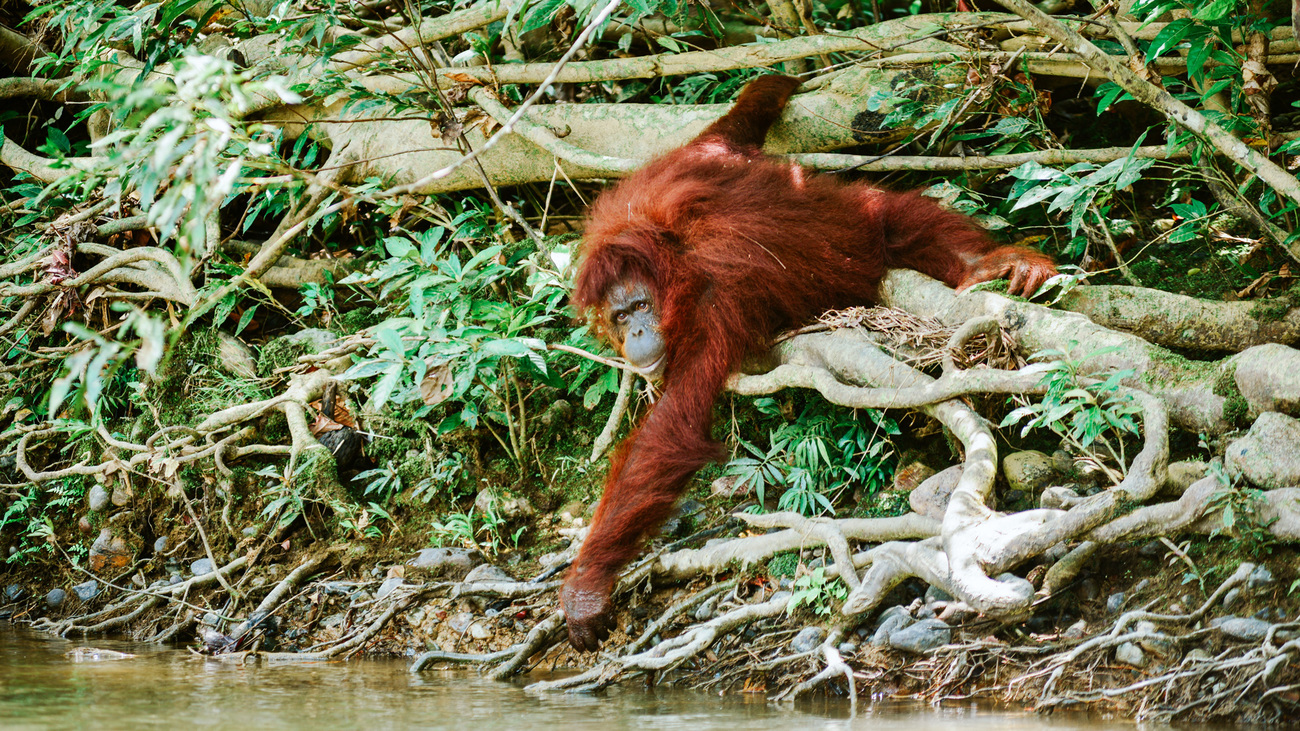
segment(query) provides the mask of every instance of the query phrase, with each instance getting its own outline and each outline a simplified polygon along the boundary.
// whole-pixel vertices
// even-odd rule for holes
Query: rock
[[[130,486],[124,483],[119,483],[114,488],[111,495],[111,501],[114,506],[119,507],[124,507],[130,502],[134,495]]]
[[[937,619],[926,619],[896,631],[889,635],[889,646],[902,651],[920,654],[926,653],[951,641],[951,629],[944,621]]]
[[[22,598],[24,592],[21,586],[16,584],[10,584],[4,588],[4,596],[9,602],[17,601]]]
[[[92,512],[99,512],[105,509],[110,502],[111,498],[109,493],[102,485],[96,484],[90,490],[88,494],[88,503],[89,507]]]
[[[1057,474],[1050,457],[1039,451],[1028,450],[1009,454],[1003,459],[1003,472],[1011,489],[1035,495],[1055,478]]]
[[[896,471],[891,488],[892,491],[910,493],[918,487],[925,481],[936,474],[935,470],[922,462],[912,462]]]
[[[1085,620],[1078,620],[1065,629],[1061,637],[1070,640],[1081,640],[1086,636],[1087,624]]]
[[[382,599],[404,584],[403,578],[398,577],[392,577],[384,581],[376,591],[375,596],[378,599]]]
[[[1145,667],[1148,661],[1147,657],[1141,648],[1137,645],[1131,642],[1125,642],[1117,647],[1115,653],[1115,661],[1139,668]]]
[[[1163,489],[1165,493],[1181,495],[1195,482],[1205,477],[1208,469],[1207,463],[1200,461],[1181,461],[1168,464],[1166,480]]]
[[[469,628],[469,633],[472,638],[476,640],[484,640],[490,637],[492,633],[488,627],[482,622],[473,622]]]
[[[168,539],[165,535],[156,539],[153,545],[153,551],[156,553],[161,553],[165,552],[168,546]]]
[[[916,618],[922,620],[934,618],[937,616],[933,608],[929,606],[922,606],[916,610]]]
[[[470,571],[463,580],[465,583],[486,582],[513,582],[516,580],[503,570],[491,564],[484,563],[477,566]]]
[[[810,626],[804,628],[794,636],[790,643],[791,650],[796,653],[801,653],[810,652],[817,649],[826,638],[826,633],[823,628],[815,626]]]
[[[328,616],[321,621],[321,626],[327,629],[341,626],[345,623],[346,616],[344,612],[339,612]]]
[[[89,535],[93,530],[93,525],[87,516],[81,516],[78,521],[77,525],[79,530],[82,534]]]
[[[211,627],[217,627],[220,623],[220,617],[212,612],[206,612],[199,622],[203,625]]]
[[[190,569],[192,576],[202,576],[215,572],[215,567],[212,561],[207,558],[202,558],[192,563]]]
[[[559,510],[559,517],[566,522],[572,522],[576,519],[581,518],[585,515],[586,507],[585,503],[579,500],[575,500],[567,504]]]
[[[1082,601],[1093,601],[1100,597],[1100,588],[1096,580],[1092,576],[1082,580],[1078,585],[1077,594]]]
[[[61,588],[56,588],[48,592],[45,598],[46,603],[48,608],[52,609],[56,609],[62,605],[66,599],[67,595],[66,591]]]
[[[1214,660],[1214,655],[1202,648],[1194,648],[1185,654],[1184,658],[1189,661],[1196,662],[1210,662]]]
[[[714,480],[710,486],[710,495],[725,498],[736,498],[750,495],[753,490],[753,481],[743,482],[739,475],[725,475]]]
[[[1251,591],[1257,591],[1269,588],[1278,583],[1271,571],[1265,565],[1258,565],[1248,576],[1246,582],[1246,588]]]
[[[924,597],[924,600],[927,605],[937,602],[951,602],[955,599],[943,589],[932,585],[927,587]]]
[[[430,577],[458,579],[465,576],[475,567],[483,563],[483,557],[478,551],[464,548],[427,548],[421,550],[417,555],[406,562],[406,566],[426,572]]]
[[[100,592],[99,586],[96,580],[92,579],[87,581],[73,586],[71,591],[83,602],[87,602],[95,598]]]
[[[181,584],[184,580],[181,574],[177,573],[174,573],[169,576],[168,583],[171,585]]]
[[[133,551],[122,537],[114,535],[111,529],[103,528],[91,547],[89,554],[89,561],[90,569],[96,573],[109,573],[123,570],[129,565],[133,557]]]
[[[672,515],[666,520],[661,529],[661,534],[676,537],[685,537],[691,532],[696,522],[695,517],[703,511],[704,507],[698,500],[688,499],[681,502],[676,506]]]
[[[1133,590],[1132,590],[1135,595],[1140,593],[1149,587],[1151,583],[1149,579],[1143,578],[1138,584],[1134,586]]]
[[[479,492],[475,499],[474,505],[480,513],[492,513],[503,520],[512,520],[532,516],[535,511],[530,501],[525,497],[504,495],[490,489],[484,489]]]
[[[258,527],[254,525],[250,525],[245,527],[241,530],[241,534],[246,537],[254,537],[258,535],[259,531]]]
[[[1214,619],[1210,622],[1210,626],[1218,629],[1225,635],[1234,639],[1250,642],[1258,642],[1263,640],[1271,624],[1260,619],[1229,616]]]
[[[1139,548],[1139,554],[1146,557],[1156,558],[1162,556],[1166,552],[1167,548],[1160,540],[1151,540]]]
[[[219,331],[217,353],[218,357],[217,364],[221,369],[232,375],[245,380],[255,380],[257,376],[257,362],[254,352],[251,347],[238,338],[228,333]]]
[[[467,631],[473,622],[473,614],[469,612],[460,612],[450,617],[447,621],[450,628],[457,633],[463,633]]]
[[[1225,466],[1230,474],[1243,476],[1250,482],[1264,489],[1277,489],[1300,484],[1300,421],[1276,412],[1261,413],[1246,435],[1230,444],[1224,456]]]
[[[943,520],[951,495],[961,476],[962,468],[959,464],[944,470],[925,480],[909,494],[909,504],[914,512],[938,520]]]
[[[1106,611],[1110,614],[1117,614],[1122,610],[1124,605],[1127,600],[1127,595],[1123,592],[1116,592],[1108,597],[1106,604]]]
[[[1054,470],[1063,475],[1069,475],[1073,473],[1074,460],[1073,456],[1067,451],[1063,449],[1056,449],[1051,456],[1051,462]]]
[[[1226,592],[1221,601],[1222,607],[1226,610],[1230,610],[1238,604],[1241,598],[1242,593],[1239,587],[1235,587]]]
[[[857,645],[851,642],[844,642],[837,647],[837,651],[843,656],[847,656],[851,655],[857,651]]]
[[[558,427],[568,423],[572,420],[574,412],[572,404],[568,401],[564,399],[558,399],[545,409],[540,418],[542,424],[548,427]]]

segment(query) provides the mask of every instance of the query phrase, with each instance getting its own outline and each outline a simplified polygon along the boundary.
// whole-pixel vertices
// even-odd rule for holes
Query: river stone
[[[475,622],[469,626],[469,635],[476,640],[484,640],[489,638],[492,634],[488,627],[482,622]]]
[[[1056,474],[1051,458],[1039,451],[1028,450],[1009,454],[1003,459],[1003,471],[1010,489],[1036,495],[1039,490],[1046,486],[1055,478]]]
[[[99,586],[96,580],[92,579],[87,581],[73,586],[72,591],[81,601],[86,602],[95,598],[100,592]]]
[[[843,642],[837,647],[837,651],[843,656],[847,656],[851,655],[857,651],[857,645],[851,642]]]
[[[910,493],[918,487],[925,481],[936,474],[934,469],[921,462],[911,462],[895,472],[891,490],[895,492],[903,492]]]
[[[1079,640],[1086,636],[1087,625],[1086,621],[1081,619],[1075,622],[1065,629],[1061,636],[1068,640]]]
[[[895,649],[918,654],[923,654],[948,643],[951,639],[951,629],[944,621],[937,619],[926,619],[896,631],[889,635],[889,646]]]
[[[1106,604],[1106,609],[1109,614],[1117,614],[1122,610],[1128,596],[1123,592],[1116,592],[1108,597]]]
[[[67,594],[65,590],[61,588],[56,588],[48,592],[45,598],[47,606],[51,609],[55,609],[61,606],[66,599]]]
[[[449,578],[456,579],[466,576],[474,567],[483,563],[483,556],[477,551],[464,548],[427,548],[421,550],[417,555],[406,562],[409,567],[427,572],[433,578]]]
[[[167,550],[168,544],[168,538],[165,536],[161,536],[155,540],[153,547],[154,553],[161,553]]]
[[[447,621],[450,628],[455,632],[459,634],[468,630],[474,619],[472,612],[460,612],[450,617]]]
[[[1265,565],[1258,565],[1248,576],[1246,582],[1246,589],[1253,591],[1257,591],[1269,588],[1276,584],[1276,579],[1270,570]]]
[[[213,562],[207,558],[202,558],[192,563],[190,568],[192,576],[203,576],[214,572],[215,568]]]
[[[1264,489],[1277,489],[1300,484],[1300,421],[1276,412],[1265,412],[1258,417],[1247,434],[1229,445],[1224,458],[1226,467],[1231,474],[1241,474],[1250,482]]]
[[[962,465],[955,465],[944,470],[927,479],[909,494],[909,504],[914,512],[938,520],[942,520],[947,509],[948,503],[961,475]]]
[[[1260,619],[1230,616],[1213,619],[1209,626],[1218,628],[1224,634],[1234,639],[1250,642],[1258,642],[1263,640],[1271,624]]]
[[[794,636],[790,643],[790,647],[793,652],[800,653],[810,652],[817,649],[825,639],[826,633],[823,628],[815,626],[810,626],[804,628]]]
[[[743,481],[739,475],[725,475],[714,480],[710,486],[710,495],[725,498],[733,498],[747,496],[753,492],[753,481]]]
[[[1123,663],[1134,667],[1141,668],[1146,666],[1148,660],[1142,649],[1137,645],[1131,642],[1125,642],[1117,647],[1115,651],[1115,658],[1117,662]]]
[[[560,518],[566,522],[572,523],[574,520],[584,517],[586,510],[586,504],[580,500],[574,500],[563,506],[558,513]]]
[[[111,498],[110,494],[102,485],[96,484],[91,489],[88,494],[88,504],[91,511],[95,512],[99,512],[105,509],[110,502]]]
[[[77,527],[82,534],[88,535],[93,532],[93,525],[87,516],[83,515],[79,519],[77,523]]]
[[[19,600],[23,595],[23,591],[22,587],[16,584],[11,584],[5,587],[4,594],[6,599],[11,602]]]
[[[97,573],[116,572],[125,569],[130,563],[133,557],[133,552],[122,537],[113,535],[112,529],[103,528],[98,537],[92,545],[89,554],[89,561],[90,569]]]
[[[393,577],[383,581],[374,596],[378,599],[382,599],[390,594],[404,583],[403,579],[399,577]]]

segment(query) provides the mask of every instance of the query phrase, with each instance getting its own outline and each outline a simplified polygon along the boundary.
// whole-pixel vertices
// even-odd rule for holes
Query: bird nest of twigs
[[[804,333],[859,328],[869,331],[872,339],[904,362],[918,369],[928,369],[941,363],[957,327],[946,326],[935,318],[918,315],[899,309],[881,306],[830,310],[819,317],[817,323],[782,334],[777,343]],[[965,369],[981,365],[1001,369],[1017,369],[1025,365],[1025,361],[1017,352],[1015,340],[1003,329],[999,328],[998,337],[991,339],[980,333],[966,341],[961,349],[954,353],[954,361],[960,368]]]

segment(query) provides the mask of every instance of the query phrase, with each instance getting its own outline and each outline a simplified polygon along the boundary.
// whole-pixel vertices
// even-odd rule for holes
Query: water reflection
[[[184,650],[96,640],[93,646],[136,654],[134,658],[112,661],[76,661],[65,652],[91,643],[63,641],[0,623],[0,729],[72,728],[117,729],[181,728],[222,729],[440,729],[478,731],[545,729],[551,731],[628,729],[708,731],[714,729],[844,729],[880,731],[960,731],[1032,729],[1132,729],[1130,724],[1039,717],[974,709],[874,707],[849,720],[847,704],[827,700],[793,707],[768,704],[760,697],[735,693],[723,697],[668,689],[616,689],[600,696],[552,694],[533,696],[516,686],[484,680],[464,671],[409,675],[406,662],[379,660],[324,664],[237,665],[196,656]]]

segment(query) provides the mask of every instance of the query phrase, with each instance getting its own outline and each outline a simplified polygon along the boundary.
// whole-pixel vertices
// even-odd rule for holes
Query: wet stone
[[[72,591],[81,601],[85,602],[94,599],[100,592],[99,586],[97,581],[93,579],[73,586]]]
[[[214,572],[215,568],[212,561],[207,558],[203,558],[192,563],[190,568],[192,576],[203,576]]]
[[[153,545],[153,549],[155,553],[163,553],[168,547],[168,539],[165,535],[156,539]]]
[[[171,585],[181,584],[184,580],[182,576],[178,573],[174,573],[169,577],[168,582]]]
[[[61,606],[66,599],[67,595],[65,590],[61,588],[56,588],[48,592],[45,598],[46,605],[51,609],[55,609]]]
[[[16,584],[12,584],[5,587],[4,593],[5,597],[8,601],[18,601],[24,594],[22,587]]]
[[[826,633],[823,628],[814,626],[805,628],[795,635],[790,644],[791,650],[797,653],[811,652],[819,647],[825,639]]]
[[[889,634],[889,646],[895,649],[918,654],[925,653],[948,643],[951,639],[951,629],[944,621],[937,619],[926,619]]]

